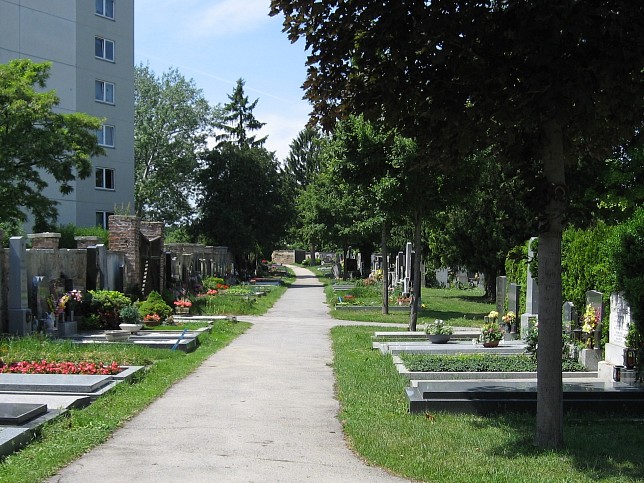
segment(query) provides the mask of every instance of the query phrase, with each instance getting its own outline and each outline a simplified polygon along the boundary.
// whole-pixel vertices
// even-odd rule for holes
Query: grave
[[[0,374],[0,456],[7,456],[32,441],[41,426],[65,413],[68,409],[85,407],[120,382],[131,379],[135,373],[143,369],[142,366],[125,367],[121,373],[114,375],[14,374],[8,373]]]
[[[406,389],[410,413],[430,411],[442,411],[458,413],[486,414],[507,411],[524,411],[535,412],[537,400],[537,381],[513,380],[485,380],[483,381],[419,381],[414,385]],[[567,379],[563,384],[563,411],[585,411],[627,414],[644,414],[644,389],[623,384],[600,381],[590,381],[582,379]]]
[[[496,276],[496,310],[501,317],[505,312],[504,310],[507,291],[508,284],[507,283],[507,276]]]

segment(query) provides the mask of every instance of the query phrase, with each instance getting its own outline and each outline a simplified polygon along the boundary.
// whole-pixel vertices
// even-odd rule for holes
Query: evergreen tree
[[[229,102],[223,106],[222,113],[222,120],[218,127],[223,130],[222,134],[216,136],[216,140],[220,143],[232,143],[240,147],[262,147],[267,139],[266,136],[258,139],[250,133],[260,130],[265,124],[257,120],[253,113],[258,101],[258,99],[249,104],[249,98],[244,93],[245,80],[239,78],[232,94],[228,94]]]

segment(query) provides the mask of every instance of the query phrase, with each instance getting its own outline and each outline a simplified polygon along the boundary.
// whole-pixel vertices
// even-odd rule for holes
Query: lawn
[[[488,417],[444,413],[408,414],[404,388],[407,381],[397,373],[390,357],[371,349],[371,336],[379,327],[337,327],[332,330],[337,393],[341,406],[340,417],[349,443],[359,455],[370,463],[383,467],[396,474],[419,481],[462,482],[482,481],[495,482],[608,481],[612,482],[641,481],[644,477],[644,461],[641,456],[644,445],[644,420],[638,419],[600,416],[589,414],[568,416],[565,421],[565,448],[559,451],[542,451],[533,446],[535,415],[511,413]],[[461,312],[442,308],[443,312]]]

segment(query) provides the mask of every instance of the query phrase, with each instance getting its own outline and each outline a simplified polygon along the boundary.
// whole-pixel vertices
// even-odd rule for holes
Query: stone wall
[[[301,263],[305,259],[306,253],[304,250],[277,250],[272,253],[271,257],[271,261],[275,263],[282,264],[286,264]]]

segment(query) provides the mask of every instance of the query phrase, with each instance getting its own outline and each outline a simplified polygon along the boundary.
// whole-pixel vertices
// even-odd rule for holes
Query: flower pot
[[[446,343],[450,340],[451,336],[452,335],[446,334],[428,334],[428,338],[431,343],[438,344],[442,344]]]
[[[105,333],[105,337],[107,341],[112,342],[125,342],[129,339],[130,335],[131,335],[129,331],[117,330],[106,330]]]
[[[121,323],[119,326],[121,330],[132,333],[134,333],[141,329],[143,326],[143,324],[141,324]]]
[[[189,314],[190,308],[191,307],[177,306],[175,308],[175,313],[178,314]]]
[[[497,347],[498,346],[500,341],[496,340],[496,341],[483,342],[483,346],[487,348]]]

